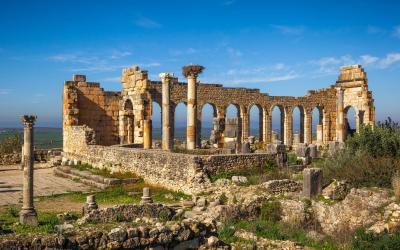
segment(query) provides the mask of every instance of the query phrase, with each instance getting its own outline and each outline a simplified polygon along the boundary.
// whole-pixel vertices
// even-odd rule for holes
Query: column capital
[[[199,74],[203,72],[204,68],[204,67],[200,65],[195,65],[191,64],[182,67],[182,73],[184,77],[189,78],[196,78]]]
[[[34,124],[37,118],[37,116],[33,115],[24,115],[20,116],[20,118],[24,125],[24,127],[31,127],[29,128],[33,127]]]
[[[166,80],[170,80],[174,78],[174,74],[172,73],[166,72],[162,72],[164,73],[160,73],[159,76],[163,82]]]

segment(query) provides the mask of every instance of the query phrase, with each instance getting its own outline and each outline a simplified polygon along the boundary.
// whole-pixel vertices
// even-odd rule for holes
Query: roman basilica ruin
[[[201,127],[202,107],[206,104],[213,106],[214,127],[212,133],[214,147],[224,147],[225,120],[227,107],[232,103],[237,109],[236,134],[238,144],[248,139],[249,135],[249,110],[253,105],[257,106],[260,112],[259,125],[259,140],[266,143],[274,142],[272,127],[272,110],[277,106],[281,112],[281,126],[279,138],[284,144],[289,146],[294,143],[301,143],[325,145],[330,141],[344,142],[347,132],[346,116],[348,108],[353,107],[356,112],[356,129],[358,130],[361,124],[374,124],[374,108],[372,94],[368,89],[367,74],[360,65],[354,65],[341,67],[339,76],[335,84],[325,89],[308,91],[306,95],[301,97],[279,96],[271,96],[256,89],[236,88],[228,88],[218,84],[207,84],[199,83],[198,76],[203,71],[203,66],[193,65],[183,67],[183,74],[187,82],[179,82],[177,77],[170,73],[160,73],[161,81],[153,81],[148,78],[148,72],[140,69],[136,66],[124,69],[121,79],[122,83],[122,92],[108,92],[103,90],[97,82],[86,82],[86,77],[82,75],[75,75],[73,81],[66,81],[64,86],[63,101],[63,115],[64,137],[68,142],[68,127],[85,125],[94,130],[96,137],[96,144],[107,146],[121,144],[137,144],[146,149],[151,148],[152,144],[151,128],[152,124],[152,102],[158,103],[162,109],[162,148],[166,150],[173,149],[174,117],[175,107],[180,103],[185,103],[187,107],[187,150],[199,148],[201,140]],[[297,106],[301,112],[299,139],[293,140],[293,124],[292,112]],[[316,107],[319,112],[316,141],[312,141],[312,111]]]
[[[352,106],[356,113],[356,131],[363,124],[374,125],[374,108],[372,94],[368,89],[367,74],[360,65],[354,65],[341,67],[339,76],[335,84],[325,89],[308,91],[303,97],[271,96],[256,89],[236,88],[228,88],[218,84],[207,84],[199,83],[198,77],[204,68],[198,65],[183,66],[183,76],[187,79],[187,83],[181,82],[171,73],[160,73],[160,81],[151,81],[148,77],[148,72],[140,69],[136,66],[124,69],[122,75],[122,92],[108,92],[103,90],[97,82],[87,82],[85,75],[74,75],[73,81],[65,81],[63,96],[63,155],[66,160],[86,162],[96,167],[119,171],[130,171],[144,178],[146,182],[162,185],[173,190],[184,190],[190,193],[201,190],[202,186],[210,182],[209,176],[218,172],[241,168],[247,168],[261,165],[268,159],[278,160],[278,164],[285,164],[284,149],[309,145],[324,147],[332,143],[337,145],[344,142],[349,131],[347,112]],[[187,124],[185,148],[178,152],[174,150],[174,118],[175,108],[180,103],[185,103],[187,108]],[[203,149],[201,145],[202,107],[209,103],[213,108],[213,127],[210,138],[210,147]],[[249,137],[249,111],[253,105],[259,108],[259,144],[265,145],[254,153],[249,148],[250,141],[254,140]],[[152,102],[158,103],[162,108],[162,142],[159,148],[154,146],[152,135]],[[272,111],[277,106],[281,112],[281,123],[280,136],[272,130]],[[293,110],[297,107],[300,111],[300,130],[298,134],[293,134]],[[319,118],[315,136],[312,135],[312,111],[316,108],[319,112]],[[237,118],[227,118],[227,107],[232,104],[237,108]]]

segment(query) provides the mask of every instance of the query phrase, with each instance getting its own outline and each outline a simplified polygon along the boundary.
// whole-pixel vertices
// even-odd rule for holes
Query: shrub
[[[399,199],[400,199],[400,173],[398,172],[396,172],[393,177],[392,180],[392,185],[394,192],[396,198]]]
[[[381,187],[390,188],[392,183],[392,178],[395,173],[400,170],[400,159],[391,157],[381,157],[375,158],[365,152],[358,151],[354,154],[348,150],[344,150],[336,153],[336,154],[326,159],[321,165],[324,175],[324,184],[328,184],[332,179],[345,180],[349,181],[353,187],[370,187],[374,186]]]
[[[219,198],[220,203],[224,205],[225,204],[227,204],[228,200],[228,198],[225,193],[222,193]]]
[[[281,210],[281,205],[279,201],[265,201],[267,202],[263,202],[260,212],[260,217],[262,220],[276,222],[280,220],[282,211]]]
[[[354,238],[352,242],[352,246],[354,249],[365,250],[379,250],[400,249],[400,232],[398,232],[394,234],[386,234],[379,236],[375,236],[371,233],[367,233],[363,230],[359,230]]]
[[[0,143],[0,154],[9,154],[17,152],[21,152],[21,150],[23,142],[22,135],[20,134],[13,134],[3,139]]]

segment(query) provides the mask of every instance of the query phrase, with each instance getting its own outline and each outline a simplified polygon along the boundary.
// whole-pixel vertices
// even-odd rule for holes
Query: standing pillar
[[[331,139],[331,122],[330,113],[329,113],[324,110],[323,111],[322,128],[322,138],[323,144],[327,145],[328,143]]]
[[[292,112],[291,108],[285,108],[284,126],[284,144],[288,146],[291,146],[293,141],[292,140],[293,137],[292,132]]]
[[[24,125],[24,147],[23,151],[24,155],[23,184],[23,204],[22,208],[20,212],[20,223],[23,225],[34,226],[38,226],[37,214],[34,207],[33,200],[33,182],[34,174],[33,176],[34,166],[34,161],[33,138],[33,127],[36,120],[36,116],[29,115],[25,115],[21,117],[21,119]]]
[[[263,142],[267,144],[271,143],[272,124],[271,120],[272,120],[270,115],[266,112],[268,111],[264,111],[263,114],[263,120],[262,118],[263,124]]]
[[[312,142],[312,112],[307,110],[305,111],[304,126],[304,143],[311,144]]]
[[[152,147],[152,121],[150,120],[143,120],[143,148],[146,149],[151,149]]]
[[[197,114],[197,76],[203,71],[204,67],[199,65],[190,65],[182,67],[182,71],[183,75],[188,79],[187,100],[187,149],[192,150],[196,148],[196,143],[197,135],[196,137]]]
[[[336,114],[337,112],[336,123],[336,140],[340,142],[344,142],[345,138],[345,133],[344,114],[344,93],[343,89],[339,87],[339,88],[335,89],[337,90],[337,103],[336,105],[337,109]]]
[[[241,142],[243,142],[248,139],[249,133],[249,115],[248,111],[246,107],[241,107],[240,110],[241,110],[241,114],[242,130],[242,135]]]
[[[159,75],[162,81],[162,149],[165,150],[171,150],[173,146],[173,139],[171,131],[171,127],[170,123],[171,121],[170,114],[171,116],[170,94],[171,83],[173,76],[173,74],[169,73],[162,73]]]

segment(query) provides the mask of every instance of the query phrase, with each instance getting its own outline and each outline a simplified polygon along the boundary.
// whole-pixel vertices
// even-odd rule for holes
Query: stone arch
[[[264,127],[264,123],[263,119],[264,115],[264,110],[262,106],[259,104],[253,103],[248,106],[248,124],[249,130],[248,128],[249,134],[249,135],[257,137],[259,141],[263,141]],[[256,118],[257,120],[258,125],[255,124],[257,123],[252,123],[253,118],[252,117],[252,116]],[[258,127],[258,131],[256,132],[253,130],[252,132],[252,126]],[[251,110],[255,110],[255,106],[258,111],[258,113],[255,113]]]
[[[162,137],[162,110],[161,106],[159,102],[155,100],[152,101],[152,106],[151,110],[152,114],[151,113],[152,129],[152,135],[153,139],[158,139],[156,140],[160,141]],[[158,145],[161,146],[161,144]]]
[[[175,146],[175,141],[178,140],[185,143],[186,145],[186,138],[187,118],[187,103],[183,101],[182,102],[174,103],[171,108],[173,115],[172,113],[172,118],[171,127],[172,135],[171,135],[174,140],[174,144]]]
[[[210,102],[206,102],[199,106],[200,107],[198,111],[197,133],[198,139],[198,146],[201,146],[201,140],[204,139],[208,139],[211,133],[211,131],[213,127],[213,122],[214,118],[217,118],[217,114],[218,114],[216,105]],[[206,108],[211,107],[212,111],[211,117],[207,117],[209,114],[208,110],[205,110],[208,112],[204,112],[204,108],[208,109]],[[204,122],[206,122],[207,126],[203,126]]]
[[[320,145],[323,143],[323,119],[324,107],[320,105],[314,105],[313,107],[312,105],[310,112],[311,112],[310,117],[311,115],[311,122],[310,127],[311,125],[310,131],[311,129],[312,142],[317,144]]]
[[[272,143],[283,142],[285,137],[285,132],[284,125],[285,121],[286,113],[284,106],[281,104],[272,104],[269,110],[269,113],[271,117],[271,125],[270,134],[271,141]],[[276,125],[276,119],[278,119],[279,126]],[[277,111],[278,112],[280,113],[278,115]],[[280,115],[279,116],[279,117],[276,116]],[[277,130],[279,131],[274,131]]]
[[[133,102],[128,98],[122,102],[121,105],[122,107],[119,118],[120,120],[120,143],[123,144],[129,144],[134,143],[134,131],[135,123],[133,107]]]
[[[305,110],[303,106],[299,104],[294,106],[293,107],[291,111],[292,127],[291,128],[293,132],[293,143],[304,143],[304,136],[305,132],[304,125],[305,114]],[[294,138],[296,137],[294,136],[297,131],[298,135],[298,138]],[[298,111],[299,114],[297,115],[293,114]],[[296,127],[298,127],[298,130],[295,130]],[[296,119],[299,118],[298,120]]]
[[[360,120],[359,113],[356,107],[352,106],[353,105],[348,105],[343,109],[344,119],[344,140],[346,140],[348,136],[350,136],[359,131],[360,124]]]

